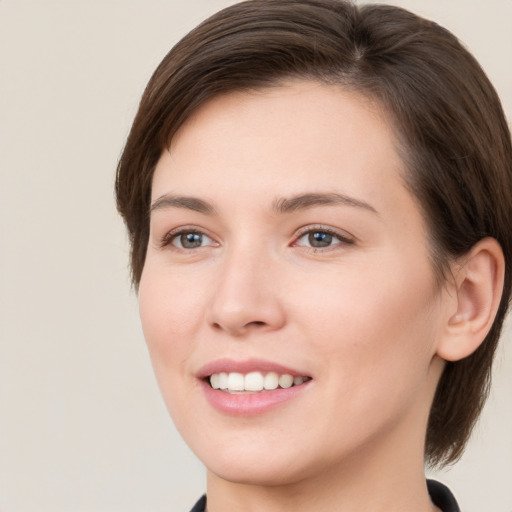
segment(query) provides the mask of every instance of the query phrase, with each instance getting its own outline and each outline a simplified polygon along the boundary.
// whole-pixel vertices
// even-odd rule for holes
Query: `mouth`
[[[212,389],[222,391],[231,394],[246,394],[263,393],[279,389],[286,389],[299,386],[310,380],[311,377],[294,375],[287,373],[279,373],[272,371],[268,372],[258,371],[252,371],[248,373],[226,372],[214,373],[206,377],[205,381],[209,384]]]
[[[314,377],[297,368],[293,369],[273,361],[258,359],[235,360],[228,358],[223,358],[212,361],[200,368],[196,375],[200,382],[205,397],[211,406],[223,415],[248,417],[266,414],[281,407],[290,402],[294,402],[301,396],[310,396],[309,390],[314,389],[311,385]]]

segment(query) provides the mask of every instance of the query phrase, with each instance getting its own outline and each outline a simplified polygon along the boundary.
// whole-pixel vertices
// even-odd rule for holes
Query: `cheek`
[[[414,273],[408,277],[403,273],[401,279],[391,278],[379,272],[367,272],[364,278],[360,275],[345,276],[343,285],[324,293],[321,303],[318,294],[310,292],[308,303],[312,306],[316,303],[322,304],[307,316],[307,309],[301,310],[301,316],[310,320],[302,323],[301,329],[315,345],[313,351],[321,365],[319,373],[326,405],[323,409],[324,428],[336,430],[341,437],[357,446],[363,440],[380,432],[389,432],[399,422],[420,410],[428,410],[430,383],[430,371],[435,335],[432,324],[435,302],[430,292],[431,281]]]
[[[142,326],[145,338],[155,371],[159,380],[164,370],[172,369],[187,359],[193,349],[194,341],[192,334],[197,330],[199,322],[202,316],[200,312],[200,294],[194,286],[188,286],[184,283],[179,283],[164,271],[155,269],[147,265],[143,273],[139,288],[139,308]]]
[[[317,346],[319,353],[323,353],[326,366],[338,366],[339,372],[330,371],[325,373],[331,375],[344,375],[351,383],[367,390],[377,388],[389,379],[390,373],[394,372],[394,381],[404,383],[409,379],[412,383],[426,377],[434,352],[435,338],[436,301],[430,267],[423,265],[407,263],[395,258],[386,263],[383,259],[381,265],[367,266],[361,271],[342,272],[323,283],[317,279],[313,285],[305,287],[296,297],[307,297],[306,301],[296,302],[296,309],[299,313],[298,317],[309,320],[303,322],[301,328],[308,331],[308,336]]]
[[[168,270],[149,264],[144,269],[139,288],[139,309],[144,336],[148,349],[155,376],[165,404],[178,429],[181,430],[181,424],[192,412],[186,396],[182,391],[190,382],[190,359],[197,345],[198,336],[194,336],[198,329],[199,322],[202,317],[196,287],[190,286],[169,274]]]

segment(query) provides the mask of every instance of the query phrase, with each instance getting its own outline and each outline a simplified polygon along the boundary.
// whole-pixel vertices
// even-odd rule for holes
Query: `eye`
[[[349,238],[328,229],[322,228],[316,228],[314,229],[309,229],[301,234],[294,245],[309,247],[317,249],[327,248],[342,244],[353,244],[354,242]]]
[[[185,230],[187,231],[172,232],[164,238],[164,245],[170,244],[180,249],[190,250],[202,247],[215,245],[215,242],[205,234],[198,231],[190,230]]]

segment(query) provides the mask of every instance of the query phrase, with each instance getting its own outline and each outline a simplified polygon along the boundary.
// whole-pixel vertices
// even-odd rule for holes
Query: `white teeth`
[[[228,378],[228,382],[227,386],[229,390],[236,391],[243,391],[245,386],[244,381],[244,375],[240,373],[229,373]]]
[[[270,372],[265,375],[264,382],[264,388],[267,390],[272,390],[277,388],[279,384],[279,375],[274,372]]]
[[[220,388],[219,384],[220,376],[219,374],[213,374],[210,378],[210,384],[213,389],[218,389]]]
[[[228,374],[225,372],[223,372],[217,375],[219,375],[219,382],[218,380],[219,389],[227,389],[228,387]]]
[[[279,377],[279,386],[282,388],[288,388],[292,386],[294,380],[292,376],[288,374],[284,374]]]
[[[309,377],[298,376],[294,377],[289,374],[279,374],[275,372],[269,372],[265,374],[261,372],[256,371],[245,374],[235,372],[230,373],[224,372],[210,375],[210,384],[213,389],[218,389],[230,392],[260,392],[264,390],[273,390],[279,387],[284,389],[304,383]]]
[[[264,380],[263,375],[259,372],[252,372],[245,375],[245,391],[259,391],[263,390]]]

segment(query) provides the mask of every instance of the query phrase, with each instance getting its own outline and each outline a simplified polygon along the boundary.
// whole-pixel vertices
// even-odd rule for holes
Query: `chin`
[[[300,468],[290,465],[289,461],[281,463],[275,460],[259,461],[236,461],[217,461],[212,464],[206,464],[207,470],[226,481],[236,484],[258,486],[278,486],[296,484],[308,476],[304,468]]]
[[[259,435],[257,439],[247,433],[238,437],[234,435],[219,439],[213,439],[206,436],[200,439],[185,439],[193,451],[209,472],[226,481],[239,484],[270,486],[290,484],[298,482],[307,476],[308,470],[305,463],[306,459],[312,459],[297,449],[297,445],[293,443],[288,444],[280,439],[280,446],[273,443],[265,442]],[[309,470],[312,469],[313,464],[308,464]]]

